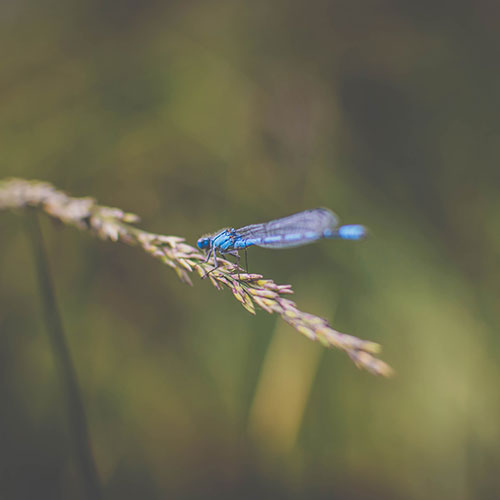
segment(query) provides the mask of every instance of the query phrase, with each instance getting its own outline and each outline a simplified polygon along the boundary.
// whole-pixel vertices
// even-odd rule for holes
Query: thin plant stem
[[[85,411],[76,373],[66,341],[61,318],[58,308],[48,262],[43,242],[41,229],[38,219],[38,214],[33,211],[28,218],[28,231],[31,239],[38,279],[40,293],[47,331],[51,343],[53,354],[59,373],[67,406],[69,427],[74,443],[76,457],[81,473],[87,499],[98,500],[102,498],[100,481],[92,453]]]

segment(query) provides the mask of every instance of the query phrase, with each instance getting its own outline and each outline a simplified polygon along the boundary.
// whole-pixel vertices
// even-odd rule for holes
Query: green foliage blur
[[[0,176],[44,179],[75,196],[95,196],[100,203],[140,214],[143,229],[185,237],[192,244],[200,235],[228,225],[238,227],[319,206],[333,208],[345,223],[365,223],[372,237],[363,243],[324,241],[312,246],[282,251],[250,249],[249,270],[294,286],[298,307],[329,319],[338,330],[382,343],[384,359],[396,369],[396,377],[385,381],[358,370],[344,354],[314,344],[278,319],[261,311],[253,318],[226,292],[218,292],[207,282],[196,279],[193,287],[184,286],[171,270],[132,247],[102,242],[43,218],[42,225],[62,316],[86,407],[95,458],[106,499],[222,498],[399,499],[500,499],[500,331],[500,244],[499,7],[493,2],[456,3],[422,1],[169,1],[1,1],[0,6]],[[69,434],[61,384],[45,329],[25,217],[0,212],[0,499],[80,499],[83,494]]]

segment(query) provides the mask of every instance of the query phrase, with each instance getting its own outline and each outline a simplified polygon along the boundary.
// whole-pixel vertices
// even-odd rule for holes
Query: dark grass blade
[[[102,495],[99,477],[92,454],[86,416],[81,394],[79,387],[75,370],[66,341],[61,319],[58,309],[43,242],[37,214],[33,212],[29,218],[29,233],[31,237],[37,271],[44,314],[55,360],[58,367],[61,381],[63,385],[68,411],[69,428],[74,441],[77,460],[81,472],[86,495],[89,500],[100,500]]]

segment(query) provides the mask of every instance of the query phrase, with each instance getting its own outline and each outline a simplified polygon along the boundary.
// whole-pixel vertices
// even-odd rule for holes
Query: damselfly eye
[[[210,239],[206,237],[204,237],[199,239],[198,238],[197,245],[200,250],[202,250],[208,248],[210,245]]]

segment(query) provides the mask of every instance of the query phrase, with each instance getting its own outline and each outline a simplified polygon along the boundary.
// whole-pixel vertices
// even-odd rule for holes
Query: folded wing
[[[324,237],[331,237],[334,233],[339,223],[337,216],[328,209],[320,208],[308,210],[279,219],[274,220],[266,223],[250,225],[236,230],[235,232],[242,240],[247,242],[247,246],[254,245],[269,248],[286,248],[304,245],[312,242]]]

